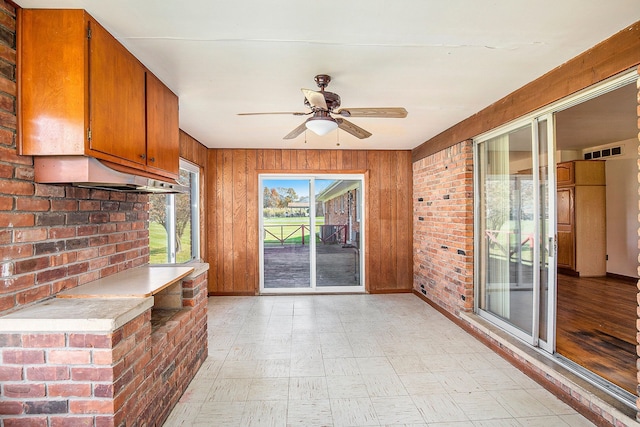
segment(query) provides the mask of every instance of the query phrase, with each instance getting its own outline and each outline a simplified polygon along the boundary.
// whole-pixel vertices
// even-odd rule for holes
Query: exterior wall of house
[[[259,289],[259,236],[258,177],[260,173],[365,173],[365,182],[365,288],[371,293],[396,292],[410,292],[412,288],[412,211],[411,151],[317,150],[249,150],[210,149],[207,182],[209,217],[208,253],[210,294],[234,294],[255,295]]]
[[[351,224],[347,240],[351,242],[353,233],[360,233],[360,223],[358,220],[357,210],[358,199],[356,190],[351,190],[332,199],[328,200],[325,204],[325,212],[324,216],[326,225],[349,225],[349,217],[351,217]]]
[[[461,311],[469,311],[473,309],[473,169],[472,141],[465,141],[413,163],[413,225],[414,229],[413,258],[414,290],[418,292],[449,312],[457,314]]]

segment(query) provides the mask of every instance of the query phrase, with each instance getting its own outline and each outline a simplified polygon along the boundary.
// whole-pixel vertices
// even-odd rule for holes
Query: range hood
[[[141,175],[134,170],[125,168],[132,173],[116,170],[99,160],[91,157],[81,156],[35,156],[34,161],[35,181],[40,183],[67,184],[82,187],[124,192],[147,193],[188,193],[190,189],[175,182],[165,181]]]

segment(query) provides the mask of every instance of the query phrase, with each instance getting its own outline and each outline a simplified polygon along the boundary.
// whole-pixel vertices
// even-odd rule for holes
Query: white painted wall
[[[623,156],[606,159],[606,191],[607,253],[608,257],[607,266],[607,272],[631,277],[638,278],[638,240],[637,236],[638,224],[638,206],[637,153],[636,149],[637,141],[633,140],[627,140],[614,145],[623,145]]]

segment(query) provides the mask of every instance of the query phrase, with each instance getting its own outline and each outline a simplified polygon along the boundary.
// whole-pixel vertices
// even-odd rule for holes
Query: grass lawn
[[[149,236],[150,264],[164,264],[168,262],[167,249],[167,233],[163,226],[156,222],[149,222]],[[188,225],[182,237],[182,250],[178,252],[176,257],[179,264],[190,260],[191,256],[191,233],[190,228]]]

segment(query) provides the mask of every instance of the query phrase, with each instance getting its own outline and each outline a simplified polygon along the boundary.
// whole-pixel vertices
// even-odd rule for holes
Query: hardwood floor
[[[558,280],[556,352],[637,396],[636,333],[637,288],[635,283],[607,277],[585,278],[574,277],[558,274]]]

